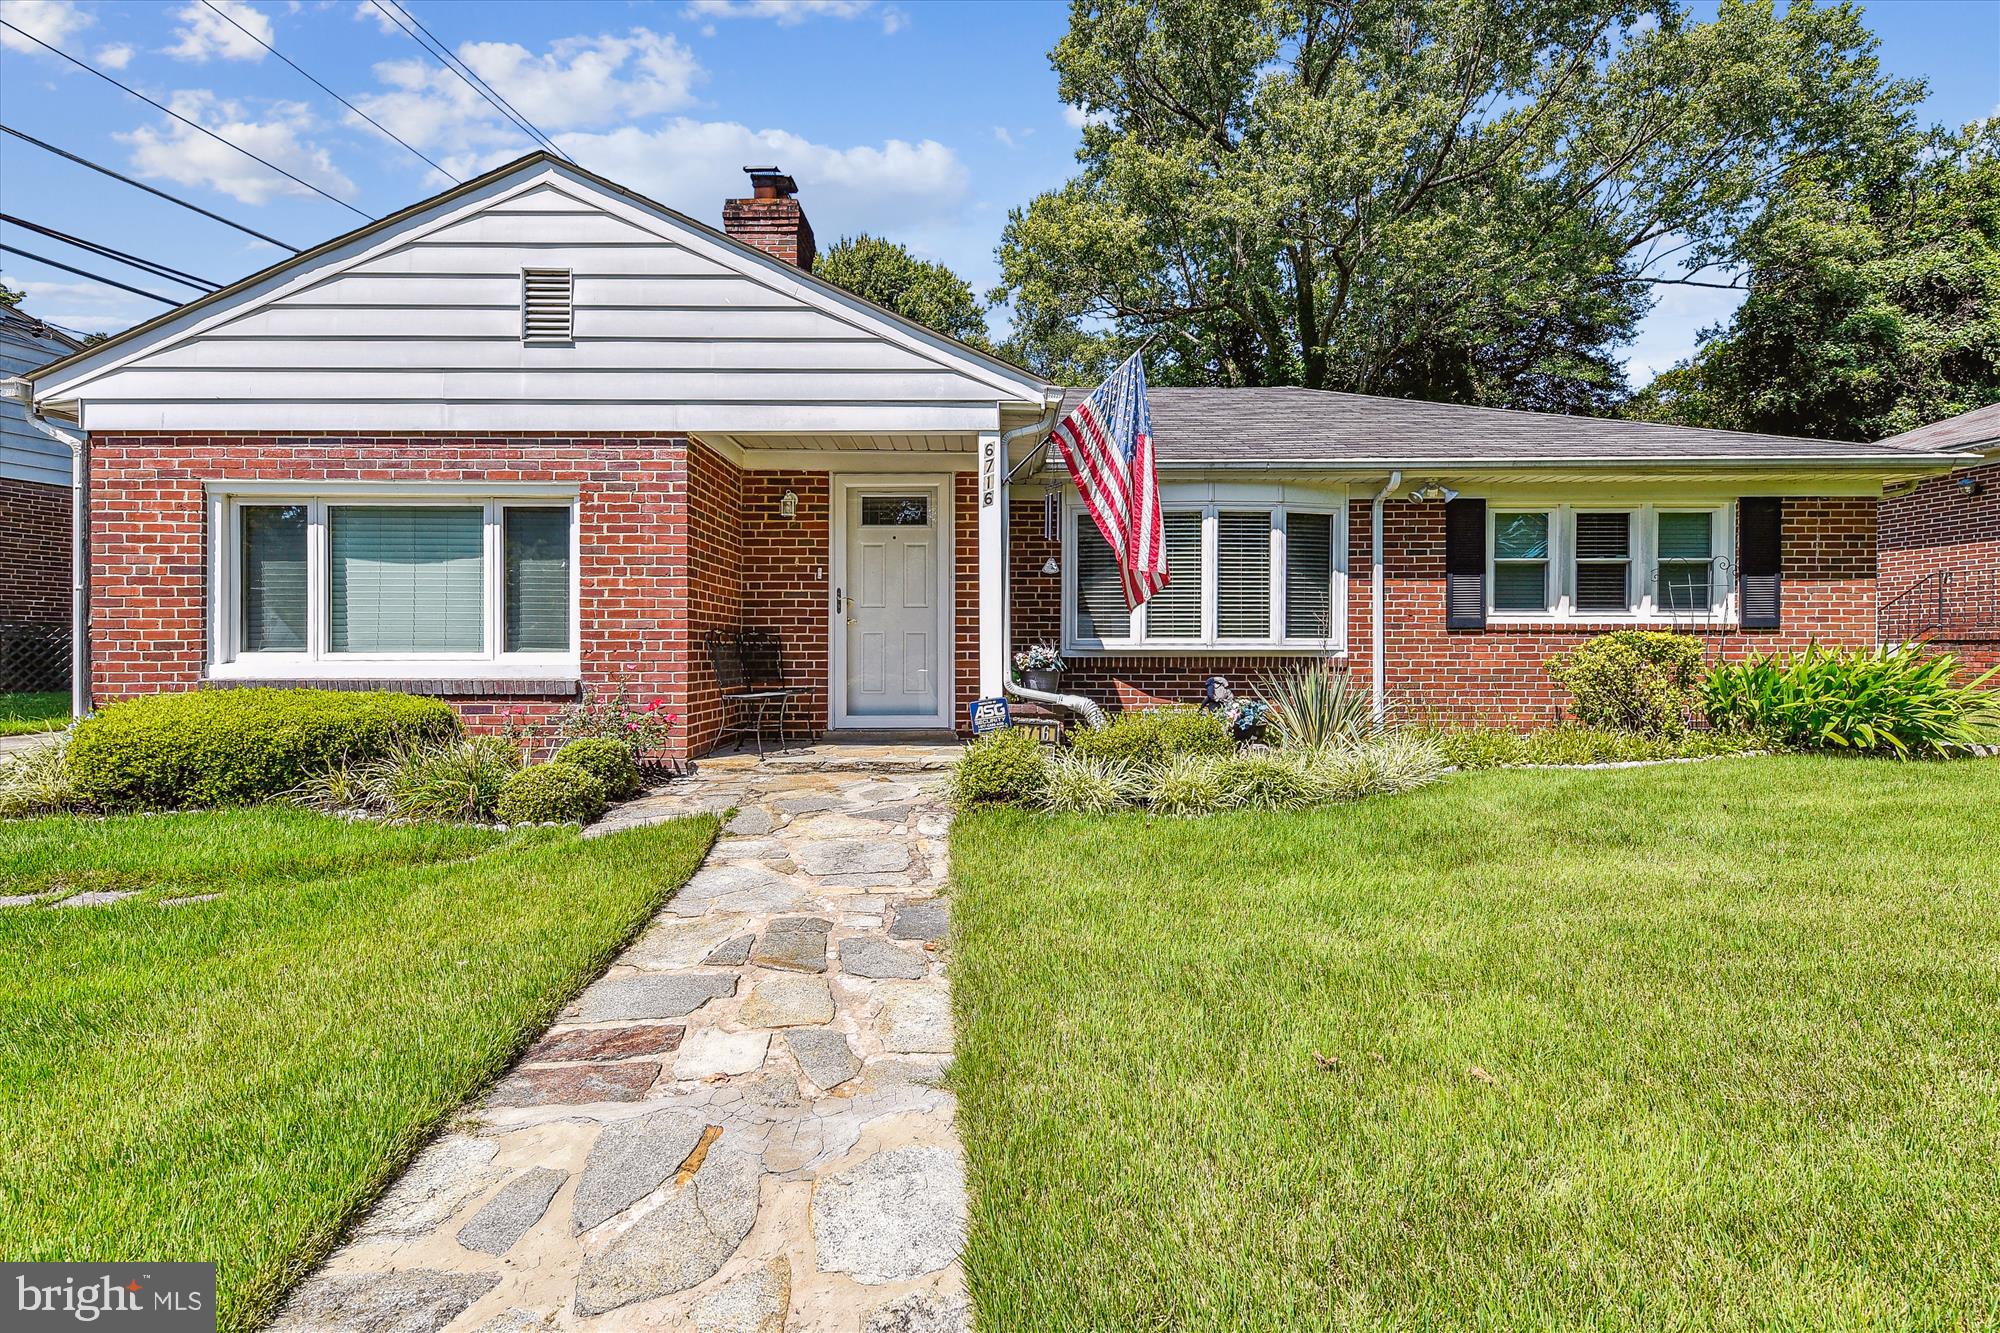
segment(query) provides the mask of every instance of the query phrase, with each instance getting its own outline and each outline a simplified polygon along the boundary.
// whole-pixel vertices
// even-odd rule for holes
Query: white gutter
[[[1384,508],[1386,498],[1401,484],[1403,473],[1397,470],[1392,472],[1382,489],[1373,497],[1371,505],[1371,698],[1373,720],[1378,728],[1386,722],[1386,636],[1384,632],[1385,607]]]
[[[7,380],[8,392],[20,402],[28,422],[69,449],[72,458],[71,609],[72,631],[72,719],[81,719],[91,708],[88,623],[89,616],[87,479],[88,467],[87,440],[57,428],[37,414],[30,384],[24,379]]]
[[[1750,457],[1719,455],[1538,457],[1534,458],[1452,457],[1416,461],[1407,456],[1371,458],[1299,458],[1246,460],[1162,461],[1155,464],[1160,471],[1299,471],[1332,472],[1379,471],[1386,466],[1412,467],[1447,475],[1470,471],[1500,471],[1612,466],[1671,471],[1693,466],[1733,467],[1748,470],[1784,470],[1802,467],[1881,470],[1885,464],[1965,464],[1964,453],[1902,453],[1861,455],[1767,455]]]

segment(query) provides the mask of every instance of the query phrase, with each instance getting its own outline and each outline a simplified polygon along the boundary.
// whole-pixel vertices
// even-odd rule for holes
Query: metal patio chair
[[[760,691],[780,691],[784,696],[778,711],[778,742],[783,747],[788,737],[788,725],[791,703],[805,693],[804,689],[787,681],[781,642],[776,633],[768,629],[745,629],[740,637],[739,644],[748,687]]]
[[[767,688],[754,684],[746,666],[738,637],[720,630],[710,630],[702,637],[725,711],[721,733],[724,737],[749,735],[754,738],[759,758],[764,756],[764,729],[775,711],[780,724],[780,744],[783,738],[783,716],[792,696],[785,688]]]

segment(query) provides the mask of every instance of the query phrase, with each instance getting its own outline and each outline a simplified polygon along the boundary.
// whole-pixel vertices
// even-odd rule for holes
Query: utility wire
[[[371,215],[252,152],[223,138],[197,122],[174,111],[153,99],[9,22],[0,18],[0,25],[24,37],[65,60],[145,102],[177,121],[228,147],[309,190],[367,220],[375,220]]]
[[[220,284],[185,272],[0,211],[0,222],[28,230],[176,283],[207,292],[217,290]]]
[[[243,225],[212,211],[36,138],[12,127],[0,123],[0,131],[53,154],[144,191],[258,239],[296,254],[301,253],[300,249]]]
[[[183,302],[142,289],[8,245],[0,244],[0,252],[12,254],[112,287],[160,302],[171,307],[180,306]]]
[[[374,7],[396,24],[417,44],[469,88],[483,98],[534,142],[566,160],[573,160],[523,116],[513,109],[468,66],[461,69],[462,62],[456,62],[448,49],[417,20],[393,0],[370,0]]]
[[[413,13],[402,4],[402,0],[385,0],[396,8],[442,51],[446,52],[484,92],[490,95],[507,112],[516,117],[545,145],[553,152],[566,158],[567,154],[474,69],[454,52]]]
[[[226,11],[208,0],[201,0],[201,3],[286,64],[303,77],[386,136],[435,169],[455,182],[462,183],[462,179],[447,170],[341,95],[323,83],[256,33],[245,27]]]

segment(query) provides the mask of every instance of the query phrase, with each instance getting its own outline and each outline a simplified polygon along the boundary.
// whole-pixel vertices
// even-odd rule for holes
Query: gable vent
[[[567,269],[523,269],[523,342],[529,344],[565,344],[573,341],[573,296],[572,271]]]

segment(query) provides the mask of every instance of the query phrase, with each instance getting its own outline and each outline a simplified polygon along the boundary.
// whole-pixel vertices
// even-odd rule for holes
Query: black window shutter
[[[1446,593],[1448,629],[1483,629],[1486,622],[1486,502],[1482,499],[1454,499],[1446,504]]]
[[[1782,552],[1782,499],[1774,497],[1756,498],[1746,497],[1739,500],[1739,565],[1738,588],[1742,627],[1747,628],[1776,628],[1780,626]]]

